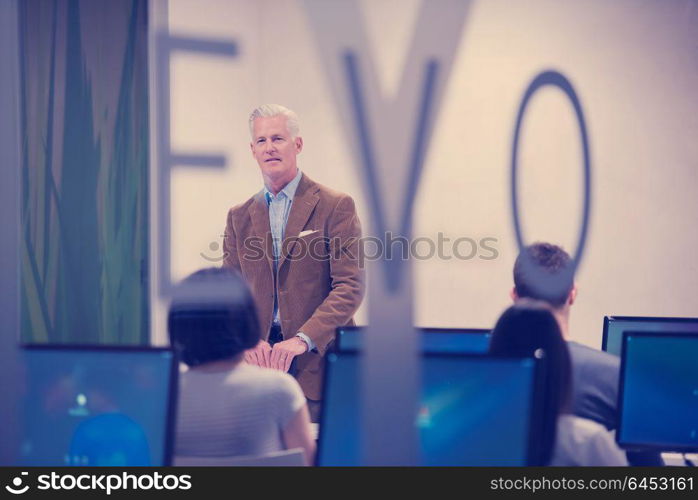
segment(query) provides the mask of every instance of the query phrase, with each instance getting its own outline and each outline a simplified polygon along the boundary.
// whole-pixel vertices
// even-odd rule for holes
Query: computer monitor
[[[177,382],[177,369],[172,350],[165,348],[129,347],[33,345],[24,347],[22,355],[26,372],[25,394],[23,398],[23,431],[21,439],[20,465],[33,466],[157,466],[169,465],[171,454]]]
[[[421,327],[416,329],[421,333],[421,342],[422,352],[429,353],[448,353],[481,354],[487,353],[491,337],[491,330],[470,328],[431,328]],[[357,351],[362,349],[362,338],[365,328],[356,326],[352,327],[347,326],[337,328],[335,343],[335,351]]]
[[[623,334],[624,331],[636,331],[663,332],[667,331],[672,332],[698,332],[698,318],[649,317],[615,316],[604,316],[602,350],[620,357],[621,353]]]
[[[630,331],[624,333],[619,392],[619,423],[616,438],[620,446],[629,449],[656,449],[660,451],[698,452],[698,333],[672,332],[655,333]]]
[[[433,466],[519,466],[537,464],[541,405],[540,360],[524,358],[507,358],[476,355],[427,353],[423,355],[421,403],[415,422],[418,429],[421,452],[421,465]],[[322,466],[351,466],[362,465],[362,447],[360,383],[360,355],[355,352],[341,351],[326,355],[325,385],[316,464]]]

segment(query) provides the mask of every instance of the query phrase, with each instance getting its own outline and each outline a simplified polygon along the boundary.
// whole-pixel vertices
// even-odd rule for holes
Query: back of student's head
[[[545,381],[543,391],[543,412],[542,463],[548,463],[551,459],[555,443],[555,436],[558,416],[568,411],[571,391],[571,363],[568,348],[563,338],[557,321],[546,303],[525,299],[507,309],[500,317],[493,331],[490,347],[490,353],[495,355],[529,357],[544,356]]]
[[[184,363],[190,366],[196,366],[208,362],[234,358],[245,350],[255,346],[260,338],[260,329],[253,298],[242,278],[236,272],[223,268],[209,268],[200,270],[189,276],[178,285],[168,315],[168,329],[170,341]]]
[[[545,301],[557,309],[565,304],[574,285],[574,278],[572,270],[573,263],[571,258],[567,252],[559,246],[544,242],[536,242],[524,248],[520,253],[515,261],[513,273],[516,295],[520,298],[527,298]]]

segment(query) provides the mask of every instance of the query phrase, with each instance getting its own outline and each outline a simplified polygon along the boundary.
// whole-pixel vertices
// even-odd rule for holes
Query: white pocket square
[[[319,230],[305,230],[300,233],[298,237],[302,237],[306,236],[310,234],[316,233]]]

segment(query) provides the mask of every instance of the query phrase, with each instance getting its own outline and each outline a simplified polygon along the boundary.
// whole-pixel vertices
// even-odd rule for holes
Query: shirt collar
[[[282,192],[288,200],[293,200],[302,175],[302,173],[299,168],[296,175],[277,195],[277,198]],[[268,205],[274,196],[268,189],[265,184],[264,191],[264,195]]]

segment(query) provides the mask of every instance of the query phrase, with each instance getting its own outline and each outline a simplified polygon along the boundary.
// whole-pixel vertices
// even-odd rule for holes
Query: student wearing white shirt
[[[563,339],[559,326],[548,305],[542,302],[523,299],[503,313],[493,331],[490,349],[490,354],[517,356],[533,356],[539,350],[544,351],[546,376],[544,394],[542,453],[541,460],[543,464],[561,466],[628,466],[626,454],[615,443],[613,433],[597,422],[571,414],[571,389],[572,377],[570,356],[567,344]]]
[[[171,343],[189,369],[180,375],[176,435],[175,455],[191,457],[225,457],[243,455],[263,455],[286,449],[303,448],[307,465],[312,463],[315,448],[306,400],[298,383],[291,375],[277,370],[250,365],[243,362],[244,351],[258,344],[260,337],[260,329],[253,299],[244,281],[236,272],[226,269],[211,268],[198,271],[185,280],[185,284],[205,294],[214,289],[225,292],[229,300],[203,300],[192,297],[175,299],[169,309],[168,328]]]

